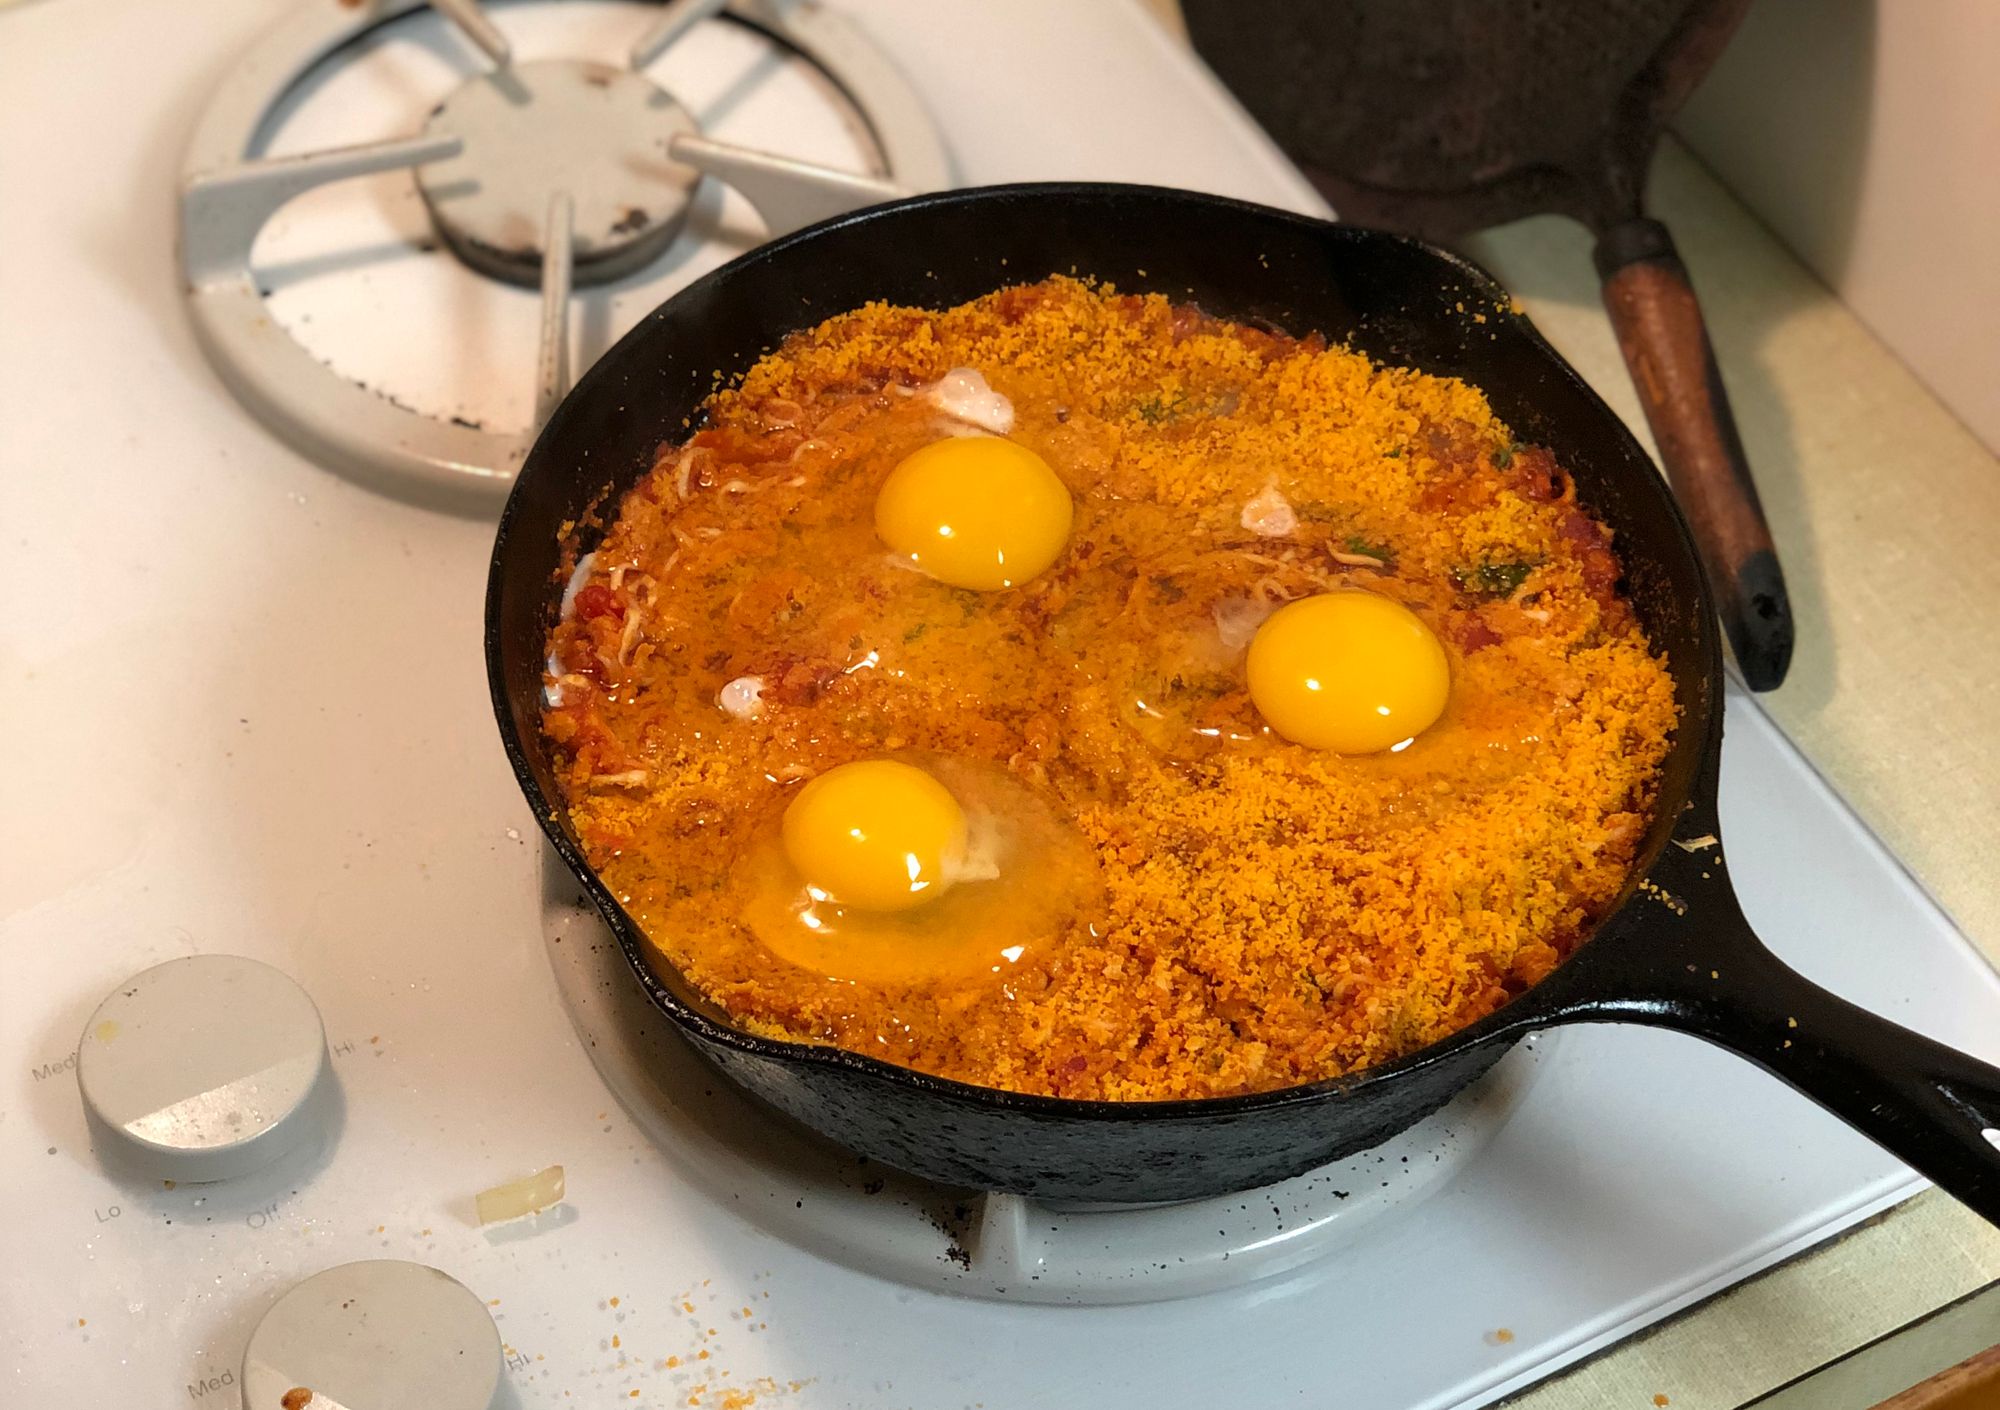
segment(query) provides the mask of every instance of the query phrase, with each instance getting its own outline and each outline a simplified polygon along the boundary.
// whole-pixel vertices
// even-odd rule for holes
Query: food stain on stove
[[[650,217],[646,211],[638,207],[626,207],[619,220],[610,227],[611,233],[620,235],[633,234],[645,228],[650,222]]]
[[[1501,1327],[1486,1334],[1484,1338],[1487,1344],[1496,1347],[1508,1344],[1514,1341],[1515,1335],[1509,1328]]]
[[[305,1387],[294,1387],[284,1392],[279,1401],[281,1410],[305,1410],[314,1397],[314,1391]]]

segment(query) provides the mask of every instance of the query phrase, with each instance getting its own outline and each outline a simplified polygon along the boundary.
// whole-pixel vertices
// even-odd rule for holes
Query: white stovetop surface
[[[170,241],[178,147],[209,87],[275,7],[225,0],[201,15],[111,0],[45,0],[0,13],[0,190],[0,406],[0,591],[12,606],[0,643],[0,725],[10,743],[0,837],[0,1226],[0,1322],[11,1329],[0,1379],[9,1403],[228,1404],[246,1332],[280,1289],[333,1262],[391,1255],[436,1263],[495,1302],[517,1404],[681,1404],[763,1384],[758,1401],[818,1406],[1230,1403],[1445,1405],[1486,1398],[1907,1191],[1910,1176],[1828,1118],[1722,1055],[1670,1036],[1609,1029],[1575,1033],[1487,1159],[1410,1221],[1388,1220],[1336,1263],[1275,1284],[1158,1307],[1012,1308],[919,1294],[799,1254],[694,1192],[607,1097],[558,1002],[539,934],[538,847],[491,727],[477,637],[489,529],[369,495],[298,460],[236,408],[196,352],[180,310]],[[1308,208],[1313,197],[1224,99],[1128,7],[1040,0],[940,11],[917,0],[857,0],[851,7],[934,104],[966,180],[1088,175],[1184,184]],[[332,1152],[229,1185],[168,1191],[118,1183],[90,1154],[68,1062],[86,1015],[113,982],[150,963],[205,949],[265,957],[299,978],[325,1014],[346,1109]],[[1734,705],[1723,816],[1746,906],[1778,949],[1827,982],[1942,1036],[1993,1053],[2000,1000],[1993,977],[1750,706]],[[474,1191],[554,1161],[569,1166],[574,1220],[516,1240],[482,1234],[468,1220]]]

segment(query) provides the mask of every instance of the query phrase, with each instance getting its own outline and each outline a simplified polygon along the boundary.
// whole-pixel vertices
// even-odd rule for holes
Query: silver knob
[[[245,1353],[242,1382],[244,1410],[491,1410],[503,1369],[503,1344],[486,1308],[471,1290],[437,1269],[401,1260],[371,1260],[336,1266],[300,1282],[270,1307],[252,1334]]]
[[[268,965],[239,956],[201,955],[170,961],[137,974],[118,986],[90,1017],[79,1043],[76,1071],[96,1136],[149,1176],[181,1182],[221,1181],[257,1169],[323,1132],[333,1099],[333,1082],[321,1018],[308,995],[291,979]]]

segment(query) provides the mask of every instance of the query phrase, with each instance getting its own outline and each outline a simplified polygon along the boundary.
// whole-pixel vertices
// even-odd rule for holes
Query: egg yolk
[[[900,911],[932,901],[946,888],[966,849],[967,829],[965,814],[951,792],[924,770],[902,762],[880,759],[843,764],[809,781],[785,811],[781,831],[784,852],[817,898],[868,911]]]
[[[901,986],[946,980],[967,985],[997,980],[1035,963],[1077,918],[1102,904],[1095,850],[1055,801],[990,761],[927,753],[906,761],[877,760],[840,766],[806,785],[777,824],[752,839],[729,881],[745,928],[772,956],[834,982]],[[915,880],[939,883],[912,893],[912,856]]]
[[[965,436],[938,441],[909,455],[888,475],[875,504],[876,533],[888,547],[927,575],[957,587],[991,591],[1019,585],[1048,568],[1059,557],[1070,532],[1074,507],[1068,490],[1041,456],[1012,441],[992,436]]]
[[[1444,710],[1450,687],[1449,667],[1439,640],[1414,613],[1392,600],[1367,591],[1349,590],[1294,601],[1271,616],[1258,630],[1248,650],[1246,667],[1249,696],[1267,723],[1287,741],[1350,755],[1377,752],[1408,741],[1434,723]]]

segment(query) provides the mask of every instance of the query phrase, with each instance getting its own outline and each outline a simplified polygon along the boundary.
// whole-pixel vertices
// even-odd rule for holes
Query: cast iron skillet
[[[1774,958],[1750,932],[1729,887],[1715,804],[1721,733],[1721,654],[1711,601],[1687,526],[1656,470],[1623,426],[1478,268],[1414,240],[1183,191],[1080,183],[976,189],[916,198],[833,220],[756,249],[672,297],[602,358],[558,408],[527,460],[500,523],[488,587],[486,643],[490,685],[506,750],[541,827],[608,922],[651,1001],[727,1076],[857,1153],[953,1185],[1087,1201],[1165,1201],[1250,1188],[1376,1144],[1439,1107],[1531,1030],[1574,1021],[1635,1021],[1684,1030],[1733,1050],[1791,1083],[1997,1223],[2000,1219],[2000,1071],[1872,1015],[1811,984]],[[789,331],[875,299],[944,307],[1011,283],[1072,271],[1196,302],[1215,315],[1348,341],[1379,359],[1469,379],[1525,440],[1550,447],[1574,476],[1582,502],[1614,528],[1634,606],[1675,673],[1683,713],[1637,873],[1646,877],[1552,976],[1495,1015],[1397,1062],[1340,1080],[1250,1096],[1158,1103],[1088,1102],[1022,1095],[946,1081],[834,1048],[778,1042],[740,1032],[656,953],[586,864],[566,823],[537,721],[546,634],[557,608],[565,527],[636,482],[663,441],[681,438],[718,372],[733,378]]]

